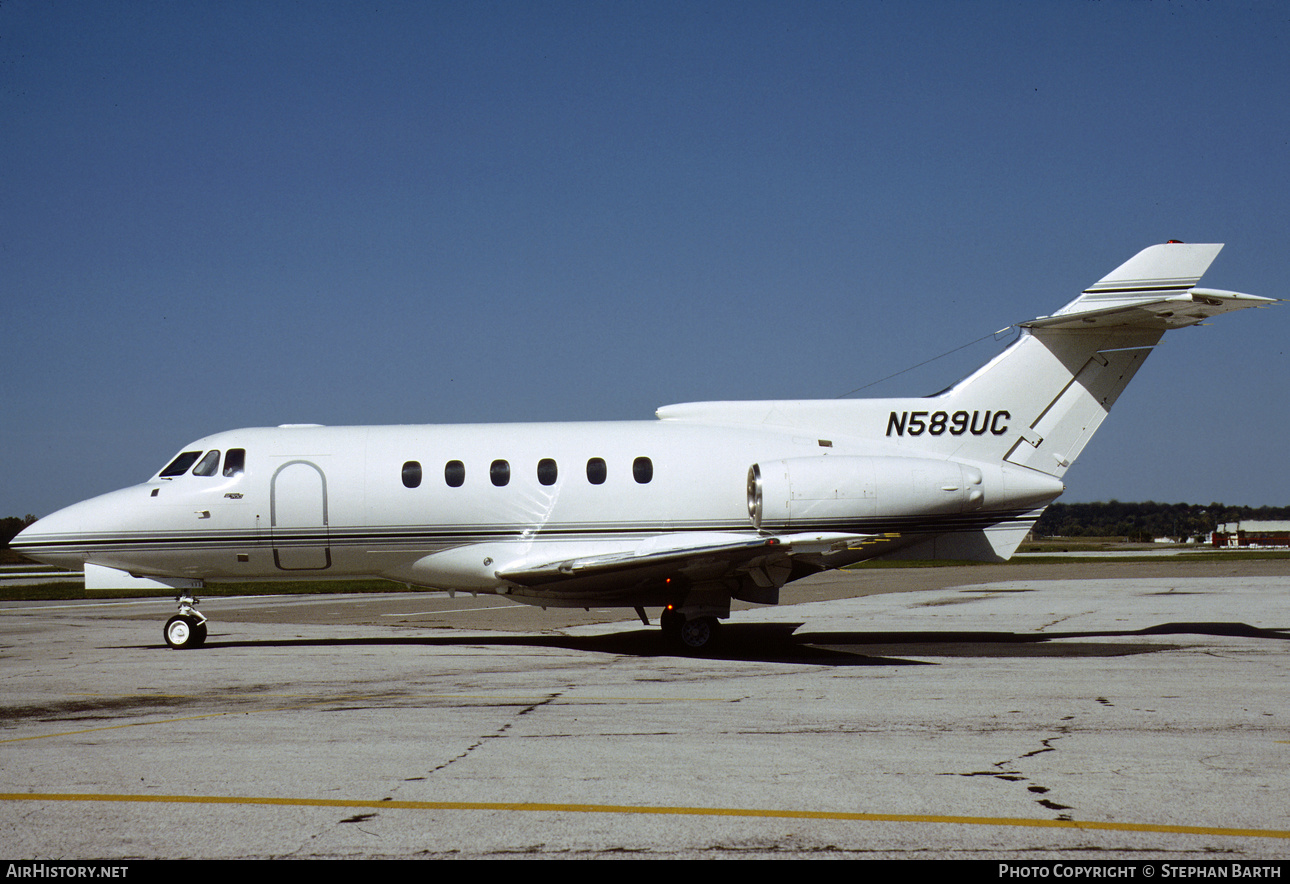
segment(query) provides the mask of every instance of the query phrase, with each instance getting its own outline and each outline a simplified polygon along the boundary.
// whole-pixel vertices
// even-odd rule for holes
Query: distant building
[[[1211,536],[1214,547],[1290,547],[1290,521],[1239,521],[1219,524]]]

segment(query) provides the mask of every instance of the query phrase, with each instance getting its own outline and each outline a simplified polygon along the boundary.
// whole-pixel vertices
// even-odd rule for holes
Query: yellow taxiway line
[[[721,808],[521,802],[489,802],[366,800],[257,797],[68,793],[0,793],[0,801],[59,801],[217,805],[242,805],[450,811],[495,811],[565,813],[636,814],[765,818],[840,821],[889,822],[1092,830],[1239,837],[1290,839],[1290,830],[1278,830],[1092,821],[909,814],[892,814],[745,808]]]

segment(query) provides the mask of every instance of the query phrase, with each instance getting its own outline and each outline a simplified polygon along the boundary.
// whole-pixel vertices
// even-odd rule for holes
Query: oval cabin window
[[[402,468],[402,481],[405,487],[410,488],[417,488],[421,484],[422,478],[422,469],[420,463],[416,461],[407,461]]]
[[[641,484],[645,484],[651,481],[653,474],[653,468],[651,459],[643,456],[635,459],[633,463],[633,476],[636,482]]]

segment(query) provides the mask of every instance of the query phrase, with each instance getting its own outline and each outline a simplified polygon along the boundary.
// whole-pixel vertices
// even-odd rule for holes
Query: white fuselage
[[[985,464],[966,467],[948,461],[883,456],[879,441],[823,437],[790,428],[718,426],[675,420],[634,422],[356,427],[289,427],[234,430],[198,440],[184,450],[199,453],[244,451],[238,474],[182,472],[94,498],[47,516],[22,537],[29,555],[76,569],[87,563],[136,575],[223,581],[302,579],[381,578],[437,588],[477,591],[517,590],[497,573],[583,555],[648,552],[723,539],[814,529],[860,533],[900,533],[892,548],[955,530],[979,533],[1042,506],[1061,491],[1060,481]],[[801,475],[836,464],[848,481],[856,464],[870,472],[864,492],[851,498],[827,470],[825,494],[804,490]],[[750,513],[748,476],[753,463],[768,473],[766,512],[759,527]],[[776,464],[790,464],[798,472],[795,516],[786,506],[794,491],[773,485]],[[935,485],[949,468],[955,481],[919,493],[915,480],[929,471]]]

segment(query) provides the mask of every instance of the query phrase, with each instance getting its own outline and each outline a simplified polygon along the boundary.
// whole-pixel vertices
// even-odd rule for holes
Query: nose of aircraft
[[[17,534],[10,542],[10,548],[24,556],[45,563],[74,569],[81,567],[84,559],[81,550],[74,545],[71,537],[80,533],[76,528],[83,521],[76,512],[82,503],[63,509],[40,519]]]
[[[44,537],[44,530],[39,520],[21,531],[10,540],[10,548],[23,555],[34,558],[31,553],[33,545],[38,544]]]
[[[129,499],[138,493],[135,489],[123,489],[71,505],[42,518],[22,531],[11,540],[10,547],[19,553],[37,561],[71,569],[80,569],[89,556],[91,541],[102,539],[121,527],[123,509]]]

